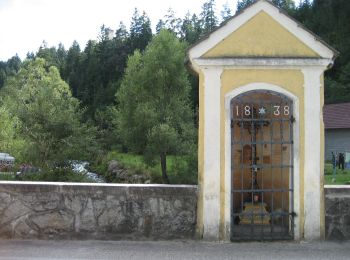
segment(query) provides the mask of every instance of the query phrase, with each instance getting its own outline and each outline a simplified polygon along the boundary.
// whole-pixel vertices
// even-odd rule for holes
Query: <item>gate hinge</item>
[[[294,116],[291,116],[290,119],[291,123],[294,123],[296,120]]]

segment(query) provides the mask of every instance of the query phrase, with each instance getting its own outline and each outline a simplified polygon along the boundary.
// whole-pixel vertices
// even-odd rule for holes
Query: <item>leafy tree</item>
[[[22,138],[18,131],[21,129],[21,122],[17,116],[11,115],[7,108],[3,104],[0,107],[0,122],[1,120],[0,129],[0,151],[9,153],[14,156],[17,160],[22,161],[23,159],[23,152],[25,149],[26,144],[24,138]]]
[[[81,123],[82,112],[79,108],[79,101],[72,96],[69,87],[61,78],[58,69],[52,66],[48,68],[44,59],[38,58],[32,61],[26,61],[18,73],[14,76],[9,78],[1,93],[3,104],[8,110],[11,116],[18,118],[21,122],[20,133],[22,137],[26,142],[26,152],[25,156],[26,160],[32,163],[43,166],[48,166],[52,163],[59,162],[69,159],[84,159],[88,157],[91,152],[95,151],[97,146],[94,137],[94,129],[89,127],[85,124]]]
[[[192,116],[189,99],[189,83],[187,77],[187,72],[183,63],[185,56],[185,51],[186,45],[180,42],[173,34],[166,30],[162,30],[151,42],[143,55],[138,50],[129,58],[125,75],[120,89],[117,94],[117,98],[119,105],[119,131],[122,139],[127,147],[135,152],[144,153],[149,163],[155,156],[159,157],[161,164],[163,182],[168,183],[169,181],[166,169],[166,157],[170,154],[180,154],[185,152],[187,147],[193,140],[193,129]]]

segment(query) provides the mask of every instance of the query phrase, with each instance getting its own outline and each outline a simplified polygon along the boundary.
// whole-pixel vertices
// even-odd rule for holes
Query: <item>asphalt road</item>
[[[0,259],[109,259],[140,259],[145,260],[150,259],[154,260],[161,259],[211,259],[304,259],[350,259],[350,242],[334,243],[336,242],[315,242],[307,243],[303,242],[299,243],[295,242],[247,243],[218,243],[191,241],[169,241],[146,242],[124,241],[63,241],[15,240],[0,240]]]

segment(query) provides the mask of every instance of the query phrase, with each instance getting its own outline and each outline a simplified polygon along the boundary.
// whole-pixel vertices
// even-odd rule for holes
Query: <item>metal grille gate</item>
[[[293,104],[291,100],[283,95],[270,91],[250,91],[235,97],[231,102],[231,134],[232,164],[231,231],[231,240],[260,240],[293,239],[294,233],[293,184]]]

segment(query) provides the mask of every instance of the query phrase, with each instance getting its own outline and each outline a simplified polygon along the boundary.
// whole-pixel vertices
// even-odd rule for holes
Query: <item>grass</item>
[[[331,163],[325,163],[325,184],[328,185],[341,185],[350,184],[350,170],[348,169],[343,170],[345,171],[339,170],[337,167],[336,172],[336,181],[334,182],[332,182],[333,176],[333,168]]]
[[[15,175],[15,173],[9,172],[0,172],[0,180],[11,181],[16,180]]]
[[[107,156],[107,160],[109,161],[114,159],[118,161],[122,165],[127,168],[138,168],[147,169],[158,173],[161,174],[161,168],[159,163],[156,163],[156,164],[152,166],[148,166],[145,162],[142,155],[137,155],[129,153],[122,153],[114,151],[110,152]],[[167,156],[167,171],[170,172],[174,166],[176,162],[176,160],[181,160],[181,158],[172,155],[168,155],[170,156]]]

